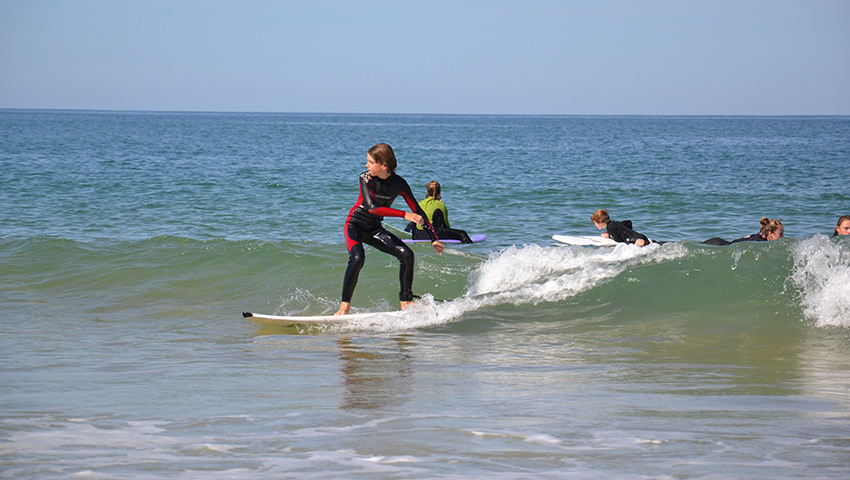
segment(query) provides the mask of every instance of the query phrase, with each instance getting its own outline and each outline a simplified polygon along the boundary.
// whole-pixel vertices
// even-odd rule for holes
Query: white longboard
[[[273,326],[280,327],[296,325],[310,326],[313,325],[323,325],[344,324],[356,320],[366,318],[373,318],[380,315],[386,315],[392,313],[400,313],[399,312],[383,312],[357,313],[339,316],[331,315],[306,316],[302,315],[285,316],[279,315],[270,315],[247,312],[243,312],[243,317],[252,322],[262,326]]]
[[[609,238],[605,238],[600,236],[581,236],[559,235],[553,235],[552,237],[555,241],[569,245],[586,246],[613,246],[617,245],[617,242]]]

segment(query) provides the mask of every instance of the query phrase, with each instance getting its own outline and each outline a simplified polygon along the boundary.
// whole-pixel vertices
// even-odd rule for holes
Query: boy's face
[[[602,229],[606,228],[607,225],[604,223],[597,222],[593,221],[594,224],[597,229]]]
[[[367,170],[372,176],[380,178],[385,179],[389,177],[389,169],[384,165],[378,163],[373,159],[371,155],[367,154],[367,161],[366,166]]]

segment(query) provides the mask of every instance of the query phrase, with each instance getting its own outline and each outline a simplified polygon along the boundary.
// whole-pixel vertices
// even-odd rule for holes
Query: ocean
[[[850,477],[850,237],[831,238],[838,216],[850,214],[850,117],[682,117],[270,114],[0,110],[0,478],[90,479],[413,478],[821,479]],[[355,199],[368,148],[381,141],[393,145],[404,177],[420,201],[430,180],[440,181],[452,226],[488,236],[481,244],[450,246],[439,256],[426,244],[417,244],[414,292],[423,298],[406,315],[378,316],[355,324],[312,329],[260,327],[242,318],[242,311],[276,314],[322,314],[337,311],[347,256],[341,228]],[[398,268],[396,259],[369,248],[353,301],[355,313],[398,309]],[[598,235],[589,217],[599,207],[663,245],[598,248],[557,245],[551,235]],[[718,235],[729,240],[756,233],[762,216],[782,220],[785,238],[716,248],[699,242]],[[406,222],[388,217],[386,224],[396,233]]]

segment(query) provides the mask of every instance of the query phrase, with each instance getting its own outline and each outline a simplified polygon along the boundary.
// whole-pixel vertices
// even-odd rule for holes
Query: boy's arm
[[[612,221],[608,223],[607,230],[610,238],[618,242],[629,243],[633,243],[642,246],[649,243],[649,241],[647,237],[625,226],[618,222]]]
[[[377,216],[386,217],[404,217],[405,212],[390,207],[378,206],[369,183],[369,178],[368,174],[362,174],[360,178],[360,193],[362,200],[361,205],[370,213]]]

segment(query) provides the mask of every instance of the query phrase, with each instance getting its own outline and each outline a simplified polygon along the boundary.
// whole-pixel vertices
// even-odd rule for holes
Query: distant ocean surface
[[[830,238],[838,217],[850,213],[850,117],[629,117],[172,113],[0,110],[0,478],[221,478],[442,478],[795,479],[850,478],[850,237]],[[414,292],[424,297],[409,314],[320,329],[258,327],[240,313],[321,314],[337,310],[347,258],[342,232],[344,218],[354,203],[367,149],[378,141],[391,144],[419,201],[429,180],[440,181],[452,226],[488,236],[481,244],[451,246],[440,257],[426,244],[417,245]],[[398,308],[397,261],[369,248],[354,299],[354,312],[386,311]],[[670,242],[660,246],[566,247],[552,241],[553,234],[598,235],[589,217],[599,207],[653,239]],[[729,240],[756,233],[763,215],[784,222],[785,239],[712,248],[699,242],[718,235]],[[403,220],[386,219],[392,229],[404,228]]]

